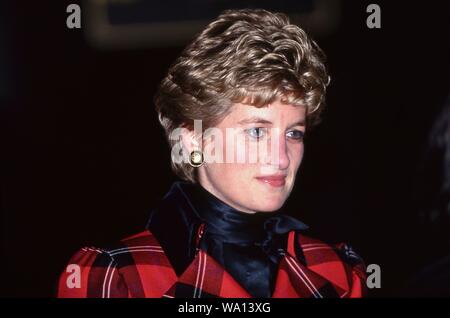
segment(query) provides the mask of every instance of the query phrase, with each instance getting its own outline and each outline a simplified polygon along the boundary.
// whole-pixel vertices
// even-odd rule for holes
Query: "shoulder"
[[[362,296],[366,294],[366,289],[365,285],[366,279],[366,267],[362,257],[357,254],[351,246],[345,243],[328,243],[312,237],[297,233],[294,245],[295,255],[300,260],[310,269],[339,286],[348,285],[350,290],[349,294],[353,293],[354,297]]]
[[[71,258],[60,277],[58,288],[58,297],[146,297],[152,294],[161,292],[157,289],[147,291],[144,282],[161,275],[167,277],[167,285],[172,279],[173,271],[160,245],[151,232],[144,231],[121,240],[116,244],[107,248],[85,247],[77,251]],[[163,283],[162,290],[166,287]]]
[[[363,260],[354,250],[351,246],[345,243],[330,243],[308,236],[301,234],[297,234],[296,242],[301,249],[306,259],[309,263],[324,262],[332,262],[337,261],[342,262],[350,266],[353,266],[359,264],[364,264]]]
[[[143,264],[151,259],[160,257],[164,255],[162,248],[154,236],[150,231],[144,231],[125,238],[113,245],[104,248],[94,247],[84,247],[75,253],[71,260],[80,265],[86,265],[105,266],[111,263],[120,268],[133,264]],[[150,257],[148,258],[142,258],[142,254]]]

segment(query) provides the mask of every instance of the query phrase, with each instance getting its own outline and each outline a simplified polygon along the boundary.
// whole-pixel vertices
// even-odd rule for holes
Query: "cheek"
[[[251,173],[252,170],[250,166],[246,164],[230,163],[224,163],[220,164],[216,163],[217,164],[210,164],[207,169],[209,174],[213,179],[215,184],[220,184],[224,186],[231,187],[235,188],[241,184],[246,184],[249,182],[245,181]]]
[[[292,165],[295,170],[299,167],[302,161],[304,153],[304,144],[302,143],[298,143],[300,144],[295,144],[289,147],[289,158]]]
[[[212,163],[208,165],[209,175],[213,178],[215,183],[220,185],[234,188],[241,183],[247,184],[247,181],[243,182],[242,180],[248,179],[249,175],[252,176],[252,167],[254,170],[254,165],[246,163],[248,156],[249,149],[248,148],[248,143],[243,136],[236,134],[230,134],[227,136],[224,130],[224,136],[226,136],[222,144],[222,155],[223,163]]]
[[[256,163],[258,159],[258,147],[256,143],[250,141],[243,135],[238,132],[233,133],[229,133],[224,140],[222,148],[223,158],[224,162],[233,166],[228,169],[232,170],[236,169],[238,170],[242,170],[244,166],[252,163]],[[237,164],[240,167],[233,167]]]

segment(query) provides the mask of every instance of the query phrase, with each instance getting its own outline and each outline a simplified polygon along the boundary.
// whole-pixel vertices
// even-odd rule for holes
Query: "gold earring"
[[[189,164],[194,167],[199,167],[204,163],[204,159],[203,152],[199,150],[194,150],[190,153],[189,160]]]

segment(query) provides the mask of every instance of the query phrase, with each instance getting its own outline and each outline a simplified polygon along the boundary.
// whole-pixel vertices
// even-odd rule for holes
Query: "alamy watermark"
[[[209,127],[203,131],[202,120],[194,120],[194,124],[193,137],[191,141],[193,149],[203,151],[204,163],[221,163],[254,164],[259,163],[276,167],[279,163],[280,151],[280,137],[281,131],[278,127],[264,128],[249,128],[252,129],[262,129],[256,132],[261,135],[252,136],[248,133],[249,129],[235,128],[225,128],[225,130],[215,127]],[[174,163],[189,163],[189,154],[183,143],[183,136],[188,135],[190,131],[186,128],[180,127],[173,130],[169,137],[174,143],[171,150],[171,157]]]
[[[77,4],[69,4],[66,8],[66,13],[70,13],[69,14],[66,19],[66,24],[67,28],[72,29],[80,29],[81,27],[81,9],[79,5]]]
[[[379,5],[377,4],[371,4],[367,6],[366,11],[368,13],[370,13],[366,20],[366,24],[369,29],[380,29],[381,27],[381,9]]]

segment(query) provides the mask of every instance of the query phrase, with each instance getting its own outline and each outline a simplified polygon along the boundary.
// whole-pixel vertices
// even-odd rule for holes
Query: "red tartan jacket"
[[[83,248],[74,255],[60,277],[57,296],[74,298],[83,297],[109,298],[118,297],[126,298],[143,297],[175,297],[192,298],[217,297],[250,298],[251,296],[221,265],[205,252],[197,247],[203,232],[203,225],[194,217],[195,212],[191,203],[186,195],[178,185],[174,185],[159,207],[152,212],[147,230],[122,240],[119,245],[107,249],[91,248]],[[365,267],[361,259],[345,244],[330,245],[309,237],[297,231],[290,231],[279,264],[272,298],[283,298],[361,297],[365,295],[366,287]],[[193,246],[193,256],[186,252],[189,245]]]

